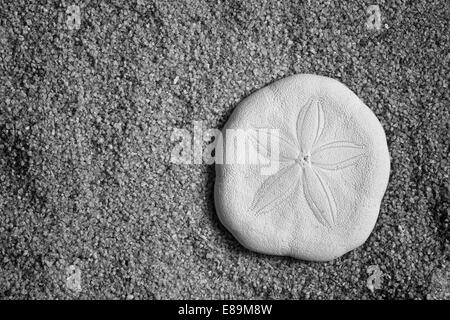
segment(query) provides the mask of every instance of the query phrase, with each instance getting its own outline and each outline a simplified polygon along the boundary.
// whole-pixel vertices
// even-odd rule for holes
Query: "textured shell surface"
[[[336,80],[316,75],[296,75],[278,81],[256,92],[242,101],[236,108],[223,130],[223,145],[218,145],[219,153],[233,149],[235,141],[228,140],[229,132],[238,130],[245,131],[246,151],[256,153],[256,162],[236,163],[229,161],[216,165],[215,201],[218,215],[221,221],[244,246],[252,250],[267,254],[292,256],[299,259],[319,261],[331,260],[361,245],[369,236],[377,220],[381,201],[388,183],[390,163],[385,134],[376,116],[351,90]],[[267,175],[268,168],[273,169]]]

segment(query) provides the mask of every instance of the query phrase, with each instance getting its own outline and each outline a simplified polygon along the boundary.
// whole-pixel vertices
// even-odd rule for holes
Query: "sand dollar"
[[[373,112],[348,88],[337,80],[315,75],[296,75],[278,81],[254,93],[242,101],[236,108],[222,131],[222,139],[216,147],[216,167],[215,204],[220,220],[242,245],[257,252],[274,255],[284,255],[306,260],[327,261],[340,256],[364,243],[373,229],[377,219],[382,198],[387,186],[390,168],[390,160],[384,131]]]

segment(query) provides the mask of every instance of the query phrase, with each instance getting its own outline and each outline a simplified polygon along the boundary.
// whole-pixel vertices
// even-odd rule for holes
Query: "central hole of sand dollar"
[[[297,159],[297,163],[298,163],[303,167],[312,165],[311,164],[311,157],[309,153],[305,154],[303,154]]]

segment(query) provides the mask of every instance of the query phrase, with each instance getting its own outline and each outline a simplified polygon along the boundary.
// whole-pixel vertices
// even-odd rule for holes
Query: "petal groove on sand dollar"
[[[369,236],[377,219],[381,201],[387,185],[390,167],[386,138],[381,125],[371,110],[346,86],[333,79],[312,75],[296,75],[276,82],[252,94],[238,105],[223,130],[223,140],[217,147],[216,154],[224,155],[223,164],[216,164],[215,202],[219,219],[246,248],[266,254],[285,255],[307,260],[325,261],[333,259],[361,245]],[[235,153],[256,152],[255,162],[236,163],[226,157],[230,150]],[[232,132],[246,132],[245,137],[239,141],[228,139]],[[238,143],[244,143],[238,151]]]

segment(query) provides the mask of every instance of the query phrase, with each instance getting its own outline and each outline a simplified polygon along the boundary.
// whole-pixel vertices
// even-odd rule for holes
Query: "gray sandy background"
[[[91,299],[235,298],[330,299],[450,299],[449,215],[450,1],[279,1],[196,0],[164,1],[42,1],[0,0],[0,299],[38,298]],[[214,167],[206,165],[177,165],[170,162],[170,154],[176,143],[169,140],[174,128],[193,130],[193,121],[203,121],[204,128],[221,128],[239,101],[256,90],[280,78],[297,73],[314,73],[338,79],[356,93],[375,113],[385,129],[392,161],[390,181],[375,229],[365,245],[330,263],[315,263],[257,254],[244,249],[218,221],[213,204]],[[369,16],[365,9],[371,4],[379,4],[382,22],[381,30],[369,30],[365,24]],[[79,29],[66,11],[70,5],[79,5],[81,16]]]

